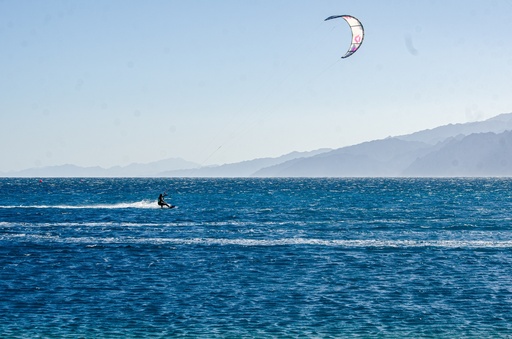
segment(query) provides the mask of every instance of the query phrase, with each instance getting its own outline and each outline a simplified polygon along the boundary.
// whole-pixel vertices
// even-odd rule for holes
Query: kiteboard
[[[170,205],[165,207],[169,208],[167,209],[172,209],[178,206],[174,205]],[[164,209],[163,206],[160,206],[160,209]]]

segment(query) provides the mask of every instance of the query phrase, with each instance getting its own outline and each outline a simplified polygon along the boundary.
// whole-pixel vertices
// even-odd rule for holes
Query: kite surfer
[[[165,206],[169,207],[167,208],[172,208],[171,204],[170,206],[166,201],[165,203],[164,197],[168,195],[165,193],[162,194],[160,194],[158,198],[158,204],[162,209]]]

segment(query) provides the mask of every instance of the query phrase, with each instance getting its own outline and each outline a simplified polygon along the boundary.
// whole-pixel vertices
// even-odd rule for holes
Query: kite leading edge
[[[356,18],[352,16],[348,15],[336,15],[334,16],[330,16],[323,21],[333,20],[331,19],[343,18],[347,22],[351,29],[352,33],[352,39],[350,47],[346,53],[342,58],[346,58],[350,56],[356,52],[360,47],[363,41],[364,37],[364,30],[363,26],[360,21]]]

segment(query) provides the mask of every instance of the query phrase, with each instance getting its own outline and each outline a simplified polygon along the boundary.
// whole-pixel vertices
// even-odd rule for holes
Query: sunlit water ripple
[[[449,338],[512,338],[512,179],[42,179],[0,179],[0,336],[16,338],[37,337],[137,337],[230,337]],[[163,191],[170,193],[170,201],[179,207],[171,210],[157,208],[156,197]]]

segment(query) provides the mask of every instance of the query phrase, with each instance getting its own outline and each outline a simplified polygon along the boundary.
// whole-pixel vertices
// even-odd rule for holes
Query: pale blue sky
[[[308,151],[326,147],[337,148],[370,140],[405,134],[445,124],[481,120],[512,111],[511,89],[512,85],[512,4],[509,0],[377,1],[316,1],[312,0],[220,1],[129,1],[51,1],[0,0],[0,171],[17,170],[30,167],[66,164],[107,167],[179,157],[207,165],[242,161],[260,157],[277,156],[293,151]],[[361,19],[366,31],[364,43],[357,53],[346,59],[340,59],[350,44],[349,28],[343,20],[324,22],[326,16],[349,14]]]

